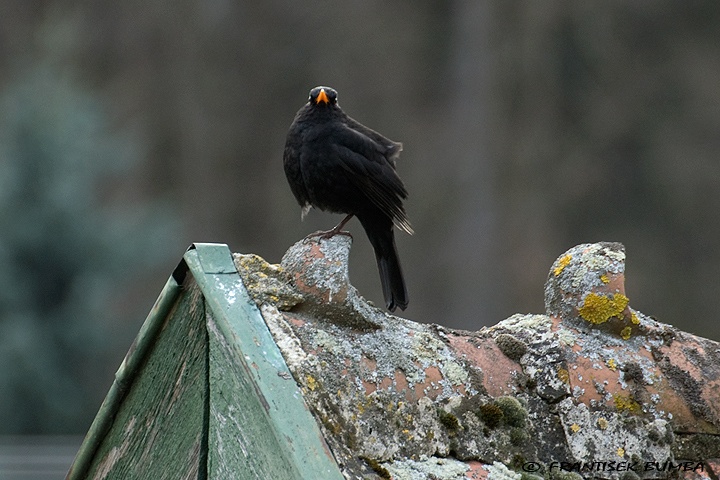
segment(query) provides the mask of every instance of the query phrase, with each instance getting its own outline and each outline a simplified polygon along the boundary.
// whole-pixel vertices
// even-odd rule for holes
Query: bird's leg
[[[316,236],[321,238],[328,239],[332,237],[337,234],[346,235],[352,238],[351,232],[343,231],[341,230],[349,220],[353,218],[354,214],[348,214],[340,223],[330,230],[326,231],[319,231],[312,234],[309,236]]]

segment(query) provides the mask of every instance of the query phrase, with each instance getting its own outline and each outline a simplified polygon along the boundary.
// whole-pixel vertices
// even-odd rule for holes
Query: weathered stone
[[[328,239],[307,238],[290,249],[281,263],[293,303],[273,303],[273,296],[256,294],[266,320],[347,478],[391,475],[395,478],[482,478],[469,475],[503,476],[566,474],[615,479],[632,474],[640,478],[663,478],[668,472],[609,469],[608,465],[657,464],[687,460],[706,463],[709,470],[720,455],[720,413],[720,344],[676,330],[630,308],[624,285],[625,257],[623,245],[610,243],[588,244],[570,249],[552,265],[545,291],[547,315],[516,315],[478,332],[456,331],[439,326],[422,324],[388,314],[366,302],[349,283],[347,269],[350,238],[339,236]],[[691,445],[703,445],[693,458]]]

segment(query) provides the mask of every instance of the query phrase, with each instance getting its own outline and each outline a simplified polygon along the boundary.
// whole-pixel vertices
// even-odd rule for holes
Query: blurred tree
[[[117,335],[123,320],[112,307],[124,290],[121,278],[130,283],[133,276],[167,258],[164,246],[176,224],[168,210],[160,205],[120,199],[113,192],[122,176],[127,175],[138,153],[132,136],[110,133],[108,119],[98,99],[76,86],[69,75],[43,62],[19,75],[0,96],[0,283],[0,405],[0,433],[36,433],[83,432],[90,423],[109,383],[108,371],[117,367],[118,351],[125,351],[133,335]],[[125,315],[149,310],[149,305],[137,306],[123,305]]]

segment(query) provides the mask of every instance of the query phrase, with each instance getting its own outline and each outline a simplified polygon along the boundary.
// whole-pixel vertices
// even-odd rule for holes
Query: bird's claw
[[[352,235],[349,231],[345,231],[341,230],[332,229],[325,231],[318,231],[308,235],[309,238],[316,237],[320,240],[321,239],[327,239],[331,238],[336,235],[344,235],[349,237],[353,239]]]

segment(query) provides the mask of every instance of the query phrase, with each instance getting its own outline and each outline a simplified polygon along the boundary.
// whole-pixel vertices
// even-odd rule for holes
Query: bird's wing
[[[380,136],[388,144],[384,145],[358,131],[348,128],[343,128],[338,134],[331,136],[335,140],[333,146],[335,152],[341,160],[341,165],[348,173],[348,177],[376,206],[390,215],[396,226],[410,234],[413,232],[402,205],[402,200],[407,197],[407,192],[401,180],[395,171],[393,159],[398,155],[401,146]]]
[[[388,139],[381,134],[369,128],[346,115],[344,122],[350,129],[358,132],[378,144],[383,146],[386,150],[385,156],[390,163],[395,167],[395,162],[403,148],[402,143],[392,141]]]

